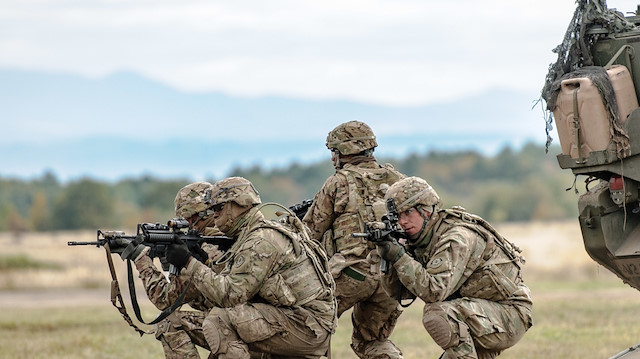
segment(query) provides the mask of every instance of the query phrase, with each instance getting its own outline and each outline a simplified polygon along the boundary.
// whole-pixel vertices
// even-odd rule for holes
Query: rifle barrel
[[[102,245],[102,243],[98,241],[84,242],[72,241],[67,242],[68,247],[69,246],[84,245],[94,245],[98,246]]]

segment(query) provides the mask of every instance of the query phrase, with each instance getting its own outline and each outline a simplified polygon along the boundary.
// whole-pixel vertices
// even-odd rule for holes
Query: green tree
[[[69,183],[60,196],[54,206],[53,217],[53,228],[58,229],[75,229],[98,228],[106,226],[110,226],[114,224],[114,200],[111,194],[108,185],[86,178],[75,182]]]
[[[48,203],[46,195],[43,191],[38,191],[34,197],[32,206],[29,212],[30,227],[34,230],[39,231],[50,229],[51,224],[50,217],[48,209]]]

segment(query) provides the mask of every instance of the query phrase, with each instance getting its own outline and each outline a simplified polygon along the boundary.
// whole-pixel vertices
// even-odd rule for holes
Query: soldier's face
[[[413,238],[415,236],[419,234],[423,227],[425,219],[422,217],[416,208],[410,208],[405,211],[400,213],[398,217],[398,223],[409,236]]]
[[[331,154],[332,154],[331,158],[333,165],[335,169],[340,169],[340,162],[339,153],[336,151],[332,151]]]
[[[215,226],[219,228],[222,232],[226,233],[228,231],[232,221],[231,214],[231,210],[225,210],[224,211],[225,207],[230,207],[230,205],[227,201],[227,203],[221,203],[213,207],[213,211],[214,211],[213,215]]]

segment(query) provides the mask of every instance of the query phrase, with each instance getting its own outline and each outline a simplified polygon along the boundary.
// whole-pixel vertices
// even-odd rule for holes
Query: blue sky
[[[560,43],[576,6],[573,0],[524,1],[520,0],[460,1],[404,0],[393,1],[367,0],[176,1],[172,0],[5,0],[0,2],[0,71],[65,76],[93,81],[101,86],[116,81],[125,90],[129,80],[140,86],[128,89],[154,98],[159,92],[177,99],[219,94],[234,99],[268,101],[270,108],[293,105],[281,99],[366,105],[388,109],[404,109],[455,104],[493,92],[519,93],[532,100],[538,98],[549,64],[556,59],[551,50]],[[63,117],[32,112],[7,114],[0,109],[0,123],[5,129],[4,144],[23,148],[32,144],[57,146],[62,141],[82,141],[102,135],[128,139],[141,128],[153,128],[154,119],[142,116],[133,120],[102,119],[98,120]],[[344,120],[338,115],[301,126],[298,119],[279,119],[277,132],[269,122],[252,113],[253,122],[239,118],[221,123],[213,119],[207,125],[219,129],[219,140],[242,142],[250,138],[288,141],[305,139],[323,144],[326,132]],[[412,137],[415,141],[394,152],[422,146],[419,134],[435,135],[461,123],[449,123],[441,118],[412,119],[394,118],[394,122],[382,121],[371,124],[379,138]],[[506,113],[497,104],[494,120],[484,123],[464,122],[466,127],[475,125],[484,130],[510,128],[514,138],[530,137],[542,142],[542,120],[534,125],[523,121],[542,116],[527,103]],[[24,168],[12,170],[0,168],[0,174],[33,175],[44,165],[25,162]],[[225,169],[235,163],[274,162],[253,152],[253,158],[229,157]],[[608,1],[608,6],[626,12],[635,10],[637,1]],[[189,139],[182,131],[175,131],[161,140]],[[82,168],[79,162],[77,171],[65,175],[102,174]],[[0,101],[13,102],[7,82]],[[187,121],[177,112],[168,123]],[[152,172],[159,170],[151,166],[145,170]],[[195,131],[200,137],[207,131]]]

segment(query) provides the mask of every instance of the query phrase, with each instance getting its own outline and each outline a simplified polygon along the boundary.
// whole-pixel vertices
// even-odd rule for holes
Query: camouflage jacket
[[[521,307],[524,316],[529,316],[532,303],[529,290],[522,280],[520,272],[524,259],[517,254],[518,250],[479,217],[457,210],[439,210],[430,220],[420,238],[407,244],[409,253],[401,257],[383,279],[383,284],[386,291],[392,295],[404,298],[416,296],[428,303],[438,302],[458,297],[468,297],[479,298],[507,304],[516,304]]]
[[[225,268],[219,275],[205,265],[193,259],[181,273],[191,277],[194,284],[206,298],[218,307],[230,307],[249,302],[266,302],[278,307],[287,307],[293,309],[298,320],[313,329],[318,326],[333,332],[336,324],[336,305],[333,292],[335,285],[328,272],[326,256],[318,246],[308,238],[304,231],[295,232],[277,222],[265,220],[260,212],[251,211],[246,215],[251,218],[244,224],[237,241],[221,260],[227,264]]]
[[[168,281],[163,272],[158,270],[150,256],[143,255],[134,262],[139,273],[139,277],[143,281],[143,285],[149,299],[158,309],[163,310],[174,304],[186,287],[190,277],[183,275],[178,276],[170,275]],[[192,283],[185,296],[183,302],[189,304],[192,308],[203,311],[208,311],[214,305],[206,299]],[[204,231],[204,235],[220,235],[221,232],[215,227],[207,227]]]
[[[323,244],[329,256],[339,252],[346,258],[350,257],[364,259],[373,247],[368,245],[367,240],[360,238],[352,238],[350,234],[363,231],[364,222],[371,222],[379,220],[386,212],[383,199],[387,188],[398,180],[405,177],[389,164],[382,166],[373,160],[352,164],[347,164],[326,180],[322,188],[316,195],[312,204],[303,220],[310,230],[312,239]]]
[[[176,276],[171,274],[169,276],[169,280],[165,277],[164,273],[158,270],[149,256],[143,254],[135,263],[146,292],[149,299],[158,309],[163,310],[174,304],[189,282],[189,276],[183,275]],[[190,285],[183,302],[189,304],[192,308],[203,311],[208,311],[214,305],[206,299],[192,283]]]

